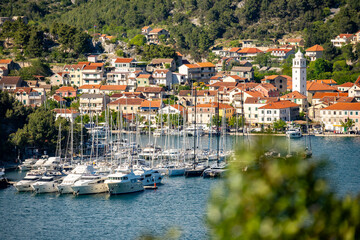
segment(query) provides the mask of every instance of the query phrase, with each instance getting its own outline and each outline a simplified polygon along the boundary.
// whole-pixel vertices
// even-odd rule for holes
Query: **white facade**
[[[291,114],[291,108],[285,108],[283,109],[259,109],[258,114],[258,123],[271,124],[276,121],[280,119],[284,121],[289,121],[294,120],[290,118]]]
[[[303,54],[299,50],[296,54],[294,60],[293,58],[292,77],[292,91],[297,91],[306,96],[307,96],[306,83],[306,59],[305,59]]]

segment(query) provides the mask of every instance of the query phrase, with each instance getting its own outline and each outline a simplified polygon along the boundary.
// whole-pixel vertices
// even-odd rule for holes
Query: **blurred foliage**
[[[330,239],[360,239],[360,216],[359,197],[345,196],[341,198],[335,195],[328,187],[326,181],[319,176],[318,171],[324,166],[319,162],[311,162],[303,159],[300,155],[288,159],[277,157],[270,157],[264,154],[275,146],[268,140],[261,138],[248,149],[244,147],[236,151],[235,159],[231,163],[226,179],[217,187],[212,192],[208,207],[207,219],[212,239]]]

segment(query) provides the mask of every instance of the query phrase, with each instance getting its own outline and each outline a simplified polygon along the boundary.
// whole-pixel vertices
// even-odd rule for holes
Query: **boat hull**
[[[200,177],[203,173],[205,169],[192,169],[190,170],[186,170],[185,173],[185,177]]]
[[[22,192],[33,191],[33,189],[31,185],[35,182],[25,182],[21,181],[17,183],[13,186],[16,188],[18,192]]]
[[[57,184],[52,182],[48,182],[50,183],[36,183],[32,184],[32,187],[35,192],[35,193],[39,194],[44,193],[53,193],[58,191],[57,186]]]
[[[58,192],[61,194],[70,194],[74,193],[73,189],[70,187],[73,185],[67,185],[63,184],[65,185],[60,184],[59,186],[58,184]]]
[[[123,194],[130,193],[139,192],[144,190],[144,186],[143,186],[142,182],[137,182],[133,183],[129,182],[121,182],[117,183],[107,183],[108,188],[111,195]]]
[[[181,168],[177,169],[171,169],[167,170],[169,171],[169,176],[183,176],[185,173],[185,168]]]
[[[108,192],[108,189],[106,184],[104,183],[99,183],[97,184],[86,185],[80,186],[73,186],[71,187],[74,193],[74,194],[79,195],[87,195],[92,194],[103,193]]]

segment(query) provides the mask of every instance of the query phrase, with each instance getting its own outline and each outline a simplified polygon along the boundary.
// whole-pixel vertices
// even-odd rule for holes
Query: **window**
[[[344,114],[347,115],[347,111],[346,110]]]
[[[271,118],[267,118],[267,121],[271,121]]]
[[[257,116],[259,115],[255,114],[255,118],[259,117]]]
[[[353,115],[353,112],[351,110],[350,115]]]
[[[357,114],[354,115],[358,115],[358,112],[354,112]]]
[[[333,114],[336,115],[336,111],[334,111]]]
[[[271,110],[267,110],[267,114],[271,114]]]
[[[255,110],[257,111],[258,109],[256,106]]]

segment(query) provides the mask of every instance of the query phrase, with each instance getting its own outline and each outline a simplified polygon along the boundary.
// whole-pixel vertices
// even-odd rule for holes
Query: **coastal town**
[[[360,163],[360,0],[138,0],[0,0],[0,239],[135,239],[140,240],[163,239],[176,240],[181,239],[258,240],[281,239],[360,239]]]
[[[235,131],[262,132],[273,128],[273,124],[280,121],[289,124],[305,125],[307,118],[310,122],[310,128],[317,133],[329,132],[336,133],[357,133],[360,128],[359,118],[360,106],[360,76],[356,81],[339,84],[332,79],[307,79],[308,64],[322,58],[324,49],[320,44],[304,49],[304,40],[298,39],[279,40],[277,45],[270,47],[255,46],[256,40],[241,40],[242,47],[212,49],[213,54],[219,58],[218,62],[195,62],[187,60],[180,52],[176,52],[176,58],[154,58],[147,62],[138,60],[134,57],[117,57],[112,53],[88,54],[87,61],[54,66],[52,75],[48,77],[34,75],[31,80],[25,80],[18,76],[8,75],[11,71],[19,68],[19,62],[9,59],[0,59],[0,89],[10,93],[26,106],[39,107],[52,101],[56,115],[68,118],[72,121],[80,115],[102,115],[106,109],[116,112],[121,112],[125,121],[134,123],[137,114],[143,122],[160,127],[160,122],[155,120],[157,115],[167,113],[182,115],[188,124],[195,124],[195,108],[197,108],[196,123],[208,129],[217,113],[221,119],[225,116],[227,125]],[[292,56],[292,76],[278,74],[266,75],[259,81],[254,81],[254,69],[279,73],[279,68],[268,69],[253,63],[256,55],[268,53],[279,61],[283,61]],[[149,44],[161,44],[160,40],[168,38],[169,34],[165,29],[147,26],[141,29]],[[334,47],[339,47],[360,42],[360,31],[354,34],[341,34],[331,41]],[[113,37],[102,33],[98,40],[104,43]],[[233,118],[240,121],[229,121]],[[285,130],[286,124],[281,129]]]

